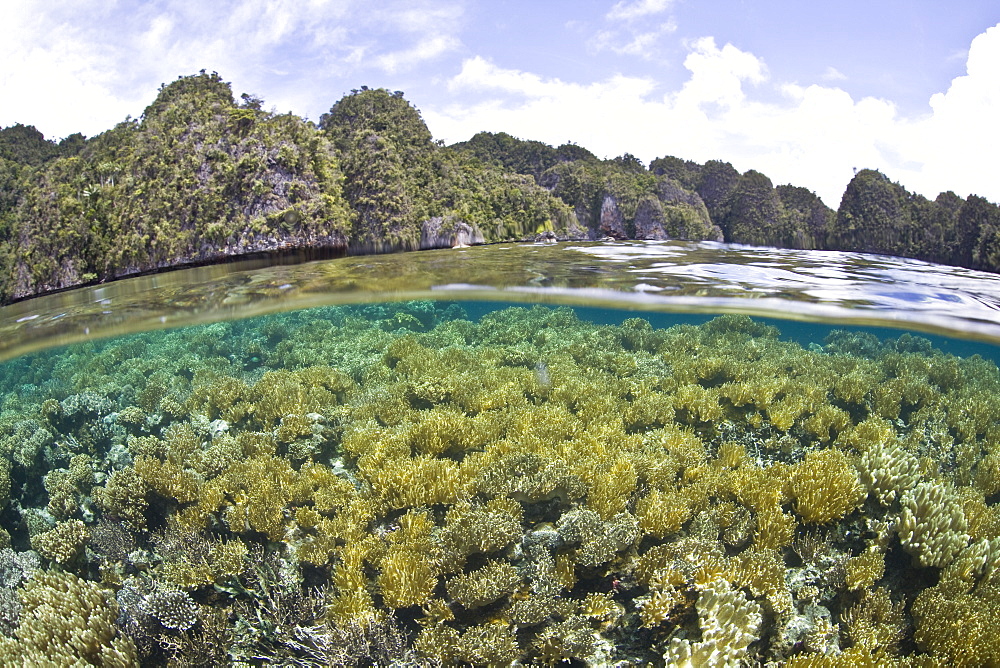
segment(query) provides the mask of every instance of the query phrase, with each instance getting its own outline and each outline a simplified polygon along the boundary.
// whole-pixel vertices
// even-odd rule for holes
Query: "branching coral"
[[[185,591],[173,590],[161,590],[152,593],[145,597],[142,604],[145,612],[155,618],[163,627],[173,630],[183,631],[192,627],[199,619],[198,606]]]
[[[496,561],[491,561],[481,568],[471,572],[458,575],[448,579],[447,586],[449,596],[466,608],[475,608],[491,603],[508,594],[513,592],[515,587],[520,583],[520,578],[515,568],[508,563]]]
[[[426,554],[406,547],[400,547],[389,552],[381,563],[381,573],[377,580],[381,594],[386,604],[393,608],[402,608],[422,605],[428,602],[437,582],[437,569],[434,563],[428,559]]]
[[[58,524],[51,530],[32,536],[32,546],[44,557],[61,565],[66,565],[79,555],[88,537],[87,528],[81,520],[69,520]]]
[[[854,590],[872,588],[876,582],[882,578],[885,570],[885,561],[884,554],[876,547],[872,547],[860,554],[847,560],[845,566],[846,583],[849,589]]]
[[[655,536],[662,538],[678,531],[691,516],[692,510],[689,504],[676,490],[672,493],[653,490],[650,494],[639,499],[636,503],[636,515],[643,530]]]
[[[716,580],[704,585],[696,604],[703,638],[698,642],[673,638],[667,648],[663,658],[667,665],[678,666],[702,666],[719,667],[739,664],[747,655],[747,648],[755,640],[762,620],[760,606],[749,600],[723,580]]]
[[[860,601],[845,612],[843,619],[847,626],[849,636],[855,645],[865,648],[873,652],[881,651],[893,654],[897,653],[899,645],[905,638],[907,626],[903,602],[892,602],[888,591],[882,587],[864,594]]]
[[[922,565],[942,567],[947,566],[969,542],[965,517],[961,507],[954,495],[945,485],[939,483],[923,482],[902,495],[902,510],[897,529],[902,546],[917,558]]]
[[[125,667],[139,665],[135,647],[127,636],[122,635],[115,625],[117,606],[110,594],[97,585],[80,579],[70,573],[50,572],[37,572],[26,585],[22,594],[21,622],[16,632],[16,639],[0,639],[0,660],[6,665],[76,665],[82,661],[92,665]]]
[[[865,495],[857,475],[849,459],[839,450],[831,449],[807,453],[805,459],[798,466],[791,476],[790,485],[791,494],[796,500],[796,511],[808,524],[824,524],[841,518],[856,507]]]
[[[903,492],[911,489],[920,478],[920,464],[916,457],[896,445],[888,448],[878,447],[870,447],[862,454],[860,466],[861,470],[861,480],[871,494],[884,506],[888,506]]]
[[[587,510],[572,510],[560,517],[557,526],[560,535],[568,544],[579,544],[578,562],[587,566],[597,566],[610,560],[619,552],[629,547],[640,535],[638,523],[635,517],[627,513],[618,514],[605,523],[596,512]]]
[[[146,495],[150,488],[142,476],[131,467],[114,470],[108,477],[103,487],[97,487],[94,491],[94,497],[98,504],[109,516],[119,518],[136,530],[143,530],[146,525],[145,513],[148,507]]]
[[[992,666],[1000,664],[1000,636],[996,632],[996,621],[1000,612],[1000,589],[994,587],[985,589],[979,596],[967,593],[951,592],[939,585],[922,591],[913,603],[912,610],[916,625],[915,639],[921,648],[933,652],[952,665],[967,666]]]
[[[84,454],[79,454],[71,457],[69,469],[55,469],[45,476],[44,485],[49,495],[48,510],[53,516],[60,518],[68,518],[79,514],[81,497],[90,491],[93,481],[93,474],[90,457]]]
[[[483,505],[473,505],[467,502],[456,503],[446,512],[444,524],[437,533],[437,559],[446,573],[461,568],[467,556],[477,553],[492,553],[503,548],[520,539],[522,534],[521,524],[523,511],[520,504],[503,497],[492,499]]]

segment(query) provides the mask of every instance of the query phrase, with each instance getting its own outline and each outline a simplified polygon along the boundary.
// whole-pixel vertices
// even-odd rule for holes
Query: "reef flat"
[[[584,322],[571,308],[507,308],[472,320],[458,305],[412,302],[318,309],[94,342],[22,357],[0,366],[0,661],[3,665],[196,666],[579,665],[1000,666],[1000,372],[989,359],[948,355],[909,333],[892,340],[841,330],[808,347],[781,338],[778,329],[739,315],[657,329],[638,317],[611,326]]]

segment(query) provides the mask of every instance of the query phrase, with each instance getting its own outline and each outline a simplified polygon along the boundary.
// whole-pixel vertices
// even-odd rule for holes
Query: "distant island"
[[[727,162],[696,163],[669,156],[655,159],[648,167],[630,154],[603,161],[578,144],[551,145],[486,131],[451,147],[434,140],[420,114],[399,92],[364,87],[343,97],[315,124],[295,115],[265,112],[262,99],[244,93],[238,101],[219,74],[203,72],[165,84],[140,119],[128,119],[92,139],[76,133],[55,144],[32,126],[19,124],[0,130],[0,303],[50,291],[188,264],[214,262],[250,254],[309,248],[332,254],[378,252],[540,238],[710,240],[801,249],[827,249],[879,253],[1000,272],[1000,207],[980,197],[944,192],[933,200],[911,193],[876,170],[859,170],[849,184],[835,212],[809,190],[791,185],[774,186],[767,176],[752,169],[741,174]]]

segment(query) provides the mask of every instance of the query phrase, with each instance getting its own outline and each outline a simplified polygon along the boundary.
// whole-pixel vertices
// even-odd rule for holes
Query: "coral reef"
[[[694,666],[719,667],[736,665],[746,658],[748,646],[757,639],[762,618],[759,605],[734,589],[724,580],[716,580],[705,585],[699,595],[697,607],[702,639],[697,642],[673,638],[667,648],[663,658],[668,665],[675,666],[690,665]]]
[[[44,557],[58,564],[65,566],[80,554],[87,539],[87,532],[86,525],[81,520],[70,520],[58,524],[51,530],[37,534],[31,537],[32,546]]]
[[[0,565],[0,655],[7,666],[59,662],[70,654],[94,665],[546,665],[999,665],[996,625],[1000,595],[1000,371],[989,359],[948,356],[917,336],[881,340],[867,333],[840,331],[808,347],[782,338],[777,328],[735,314],[660,328],[634,317],[619,325],[587,323],[570,308],[504,308],[469,319],[457,305],[415,302],[327,308],[80,344],[0,365],[0,513],[4,518]]]
[[[14,638],[0,638],[0,661],[5,665],[29,666],[46,665],[90,665],[125,668],[139,664],[136,649],[130,638],[122,633],[115,624],[117,608],[111,595],[95,583],[86,581],[68,573],[38,571],[28,580],[21,593],[22,607],[19,624]]]
[[[923,482],[902,495],[902,509],[897,530],[901,545],[918,559],[923,566],[946,567],[968,543],[967,523],[961,506],[947,487],[939,483]]]

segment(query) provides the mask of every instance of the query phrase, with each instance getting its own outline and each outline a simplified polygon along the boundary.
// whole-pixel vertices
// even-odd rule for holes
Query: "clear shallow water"
[[[270,266],[258,261],[189,269],[137,278],[33,299],[0,309],[0,354],[7,357],[48,345],[147,329],[215,321],[314,306],[425,298],[534,303],[551,303],[673,312],[736,313],[845,324],[900,327],[954,337],[1000,342],[1000,276],[906,259],[850,253],[759,248],[709,243],[618,242],[581,244],[509,244]]]
[[[8,360],[0,368],[0,542],[0,664],[84,655],[92,662],[142,663],[343,665],[442,664],[710,665],[771,661],[797,665],[988,665],[1000,662],[995,619],[1000,611],[1000,378],[996,365],[998,277],[905,260],[856,255],[687,244],[616,244],[480,247],[273,267],[203,267],[18,303],[1,311]],[[53,627],[86,626],[83,645],[61,646]]]

